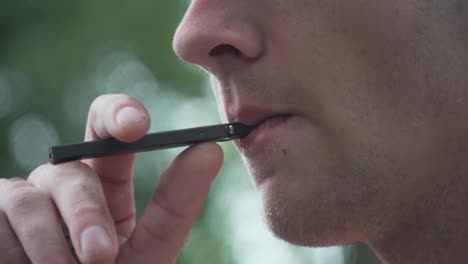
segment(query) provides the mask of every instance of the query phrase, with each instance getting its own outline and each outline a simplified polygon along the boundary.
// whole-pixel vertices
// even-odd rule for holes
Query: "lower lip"
[[[268,119],[264,121],[260,124],[246,137],[238,141],[238,145],[244,154],[255,152],[256,149],[260,148],[265,145],[271,140],[272,136],[277,128],[281,126],[292,117],[289,115],[285,115],[283,116],[276,116]]]

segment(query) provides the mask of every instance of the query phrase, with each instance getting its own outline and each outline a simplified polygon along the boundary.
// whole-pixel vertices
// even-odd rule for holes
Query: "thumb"
[[[178,156],[170,165],[162,175],[158,185],[141,218],[129,240],[122,247],[118,259],[118,263],[175,263],[180,251],[183,246],[191,227],[199,215],[211,184],[221,167],[223,159],[222,149],[216,144],[210,142],[190,147]]]

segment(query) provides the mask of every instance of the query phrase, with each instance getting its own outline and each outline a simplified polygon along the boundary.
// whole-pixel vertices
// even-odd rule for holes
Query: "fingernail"
[[[142,111],[141,110],[134,107],[126,106],[119,110],[116,117],[116,121],[119,126],[124,126],[128,124],[133,124],[143,122],[146,118],[146,114]]]
[[[112,242],[107,232],[100,226],[91,226],[82,231],[81,236],[81,247],[82,251],[85,256],[91,256],[98,255],[102,254],[102,251],[110,250],[112,247]]]

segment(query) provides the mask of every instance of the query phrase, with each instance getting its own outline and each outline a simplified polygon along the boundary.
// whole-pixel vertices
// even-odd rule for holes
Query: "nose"
[[[173,41],[173,48],[176,54],[182,59],[200,66],[213,73],[218,67],[227,66],[224,64],[235,61],[251,61],[260,57],[264,51],[264,40],[260,28],[256,22],[251,20],[248,15],[248,11],[235,6],[237,1],[196,0],[192,0],[190,5],[175,34]],[[226,6],[227,3],[233,6]]]

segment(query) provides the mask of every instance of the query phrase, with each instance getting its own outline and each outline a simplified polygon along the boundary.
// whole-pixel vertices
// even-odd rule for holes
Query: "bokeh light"
[[[9,133],[10,150],[15,160],[23,170],[30,171],[41,164],[47,162],[48,158],[48,150],[50,146],[57,145],[59,141],[58,133],[52,124],[45,117],[38,114],[31,113],[21,117],[14,122],[11,127]]]

